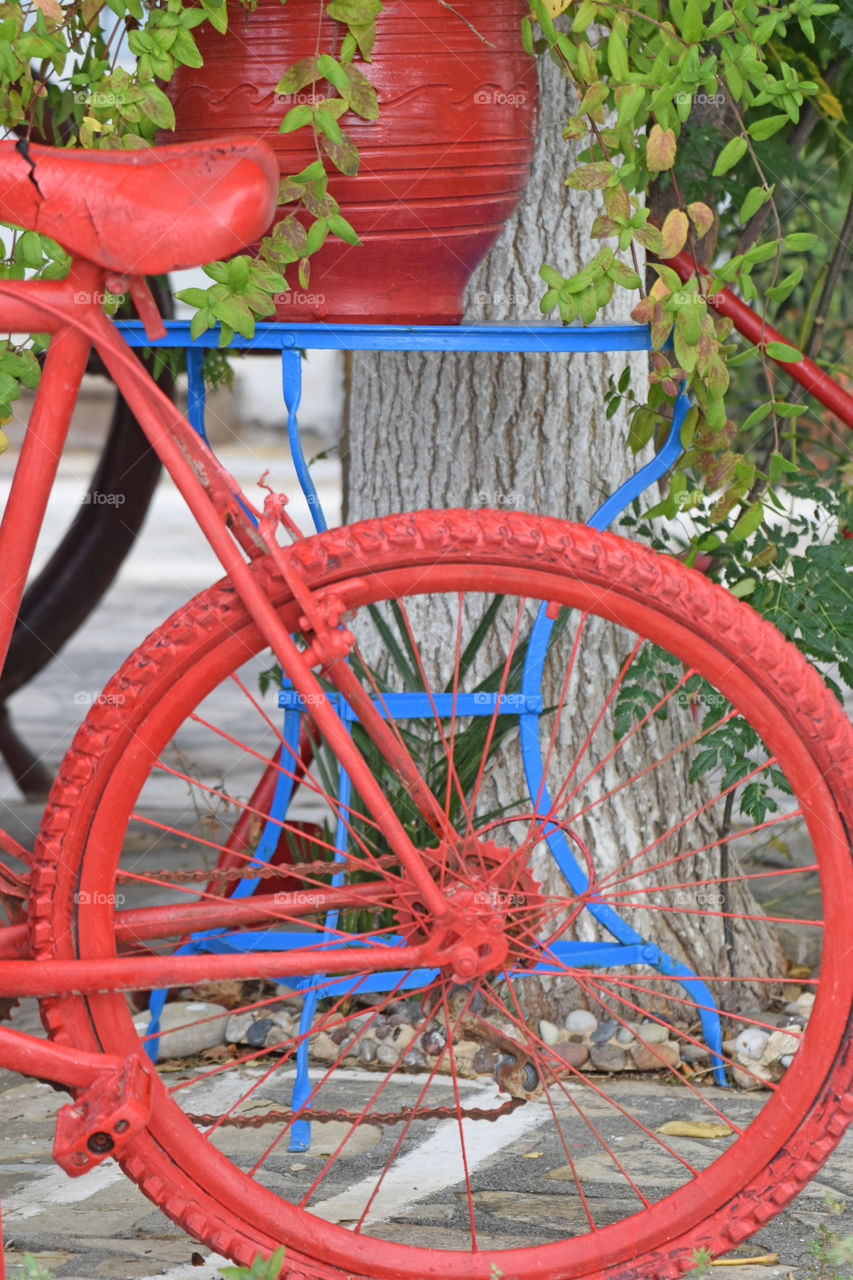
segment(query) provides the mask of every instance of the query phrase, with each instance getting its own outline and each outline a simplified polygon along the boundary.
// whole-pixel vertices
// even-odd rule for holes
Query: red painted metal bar
[[[337,888],[313,887],[303,891],[255,895],[243,899],[225,898],[130,909],[116,913],[114,931],[117,942],[180,936],[205,929],[235,929],[257,924],[268,925],[334,909],[356,909],[379,903],[393,902],[400,884],[381,881]],[[247,865],[244,874],[251,878],[251,867]],[[281,875],[287,875],[288,867],[284,863]],[[9,930],[0,930],[0,942]]]
[[[110,1075],[122,1067],[122,1060],[109,1054],[89,1052],[76,1046],[72,1050],[66,1045],[59,1044],[8,1028],[0,1026],[0,1061],[5,1069],[16,1071],[22,1075],[48,1080],[76,1088],[86,1088],[100,1075]]]
[[[777,362],[788,374],[849,427],[853,427],[853,397],[811,360],[805,357],[795,362]],[[791,343],[773,327],[764,323],[761,317],[725,286],[713,299],[714,308],[732,321],[740,333],[751,343],[762,346],[768,342]],[[697,272],[705,278],[711,273],[696,264],[688,252],[683,251],[666,261],[666,265],[671,266],[685,282]]]
[[[0,997],[47,997],[62,994],[88,994],[194,985],[204,981],[310,976],[319,971],[340,974],[371,972],[429,967],[453,960],[450,951],[438,956],[438,949],[433,943],[399,949],[389,946],[343,947],[307,947],[298,951],[261,952],[232,955],[109,956],[95,959],[53,960],[13,960],[0,965]],[[0,1062],[8,1064],[0,1048]]]
[[[4,549],[0,567],[0,668],[4,663],[18,613],[35,547],[89,354],[90,344],[88,336],[70,326],[56,334],[50,345],[42,378],[16,467],[13,483],[0,524],[0,543]],[[91,291],[98,272],[82,265],[65,284],[66,289]]]

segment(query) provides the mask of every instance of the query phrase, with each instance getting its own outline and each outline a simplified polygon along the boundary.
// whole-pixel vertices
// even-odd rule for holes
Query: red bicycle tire
[[[351,1233],[288,1207],[211,1150],[193,1152],[193,1129],[163,1091],[147,1130],[132,1143],[121,1165],[155,1203],[189,1232],[240,1263],[287,1243],[285,1274],[327,1280],[344,1275],[383,1280],[413,1274],[462,1280],[489,1280],[494,1265],[518,1277],[666,1280],[689,1269],[694,1248],[724,1252],[753,1232],[803,1188],[834,1148],[853,1112],[853,1055],[849,1026],[853,978],[846,956],[844,905],[853,893],[849,832],[853,829],[853,730],[837,703],[794,648],[744,604],[684,566],[612,536],[556,520],[482,511],[422,513],[371,521],[306,540],[294,547],[294,558],[312,588],[355,579],[357,603],[423,590],[434,578],[436,590],[509,590],[595,610],[646,635],[714,676],[762,728],[817,823],[821,862],[827,882],[824,969],[809,1038],[765,1111],[760,1131],[736,1156],[715,1161],[700,1179],[611,1228],[536,1248],[482,1253],[415,1250]],[[43,824],[29,910],[34,954],[69,961],[69,982],[78,950],[74,896],[85,858],[86,841],[113,819],[111,779],[120,779],[141,735],[162,740],[164,723],[193,703],[198,692],[262,643],[230,585],[222,582],[178,612],[130,658],[88,716],[59,774]],[[131,1051],[122,997],[106,996],[46,1001],[44,1012],[50,1035],[78,1047],[115,1052]],[[254,568],[287,617],[288,594],[263,562]],[[107,884],[111,871],[106,865],[97,872]]]

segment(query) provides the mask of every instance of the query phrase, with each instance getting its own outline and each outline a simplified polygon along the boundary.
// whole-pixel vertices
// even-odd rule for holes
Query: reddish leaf
[[[687,215],[681,209],[674,209],[668,213],[661,229],[662,245],[658,255],[663,258],[669,258],[680,252],[686,244],[689,227]]]
[[[701,202],[693,202],[687,205],[687,212],[696,229],[697,235],[700,239],[713,227],[714,218],[713,211],[705,204]]]
[[[613,218],[621,217],[626,218],[630,217],[630,205],[628,195],[624,186],[621,183],[607,189],[604,194],[604,203],[607,214]]]
[[[607,161],[597,161],[580,166],[574,171],[566,181],[566,185],[577,189],[586,190],[601,189],[605,186],[615,171],[613,164]]]
[[[634,233],[634,237],[645,249],[654,254],[659,254],[662,246],[662,238],[660,230],[656,227],[647,223],[637,228]]]
[[[650,130],[646,145],[646,161],[649,171],[653,173],[671,169],[674,163],[676,154],[676,140],[674,131],[670,129],[663,130],[656,122]]]

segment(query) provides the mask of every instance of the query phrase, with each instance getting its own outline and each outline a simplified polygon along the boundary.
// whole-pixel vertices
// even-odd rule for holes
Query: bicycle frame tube
[[[90,351],[89,338],[78,329],[68,324],[55,329],[14,475],[12,487],[0,525],[0,670],[6,657],[45,511]],[[97,269],[81,265],[71,278],[40,292],[56,302],[71,293],[94,295],[92,286],[97,280]],[[12,303],[8,312],[2,307],[4,329],[15,330],[20,321],[25,321],[30,331],[37,322],[44,328],[44,317],[34,309]]]
[[[258,554],[266,549],[238,501],[230,479],[169,399],[162,394],[95,300],[103,293],[105,272],[87,263],[75,260],[69,277],[58,287],[36,292],[34,283],[0,281],[0,299],[11,298],[8,314],[14,317],[13,325],[31,332],[46,329],[57,333],[73,327],[80,343],[94,345],[145,434],[181,494],[234,586],[294,687],[312,707],[312,717],[362,797],[410,879],[439,923],[452,914],[452,909],[429,874],[384,793],[311,670],[253,576],[237,544]],[[422,810],[425,802],[416,795],[429,792],[405,748],[395,742],[396,757],[388,762]],[[370,708],[365,728],[370,735],[378,734],[380,751],[384,748],[387,728]],[[4,328],[7,323],[5,301],[0,307]],[[428,809],[424,815],[434,826],[435,814]],[[335,684],[334,667],[327,674]]]

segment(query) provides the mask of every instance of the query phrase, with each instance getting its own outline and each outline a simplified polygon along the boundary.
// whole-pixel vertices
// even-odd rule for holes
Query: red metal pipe
[[[113,1073],[124,1065],[121,1059],[105,1053],[93,1053],[74,1046],[62,1045],[5,1027],[0,1027],[0,1062],[4,1068],[15,1071],[22,1075],[48,1080],[78,1088],[86,1088],[100,1075]]]
[[[268,926],[316,913],[322,914],[332,909],[356,909],[393,899],[399,888],[399,882],[392,883],[379,882],[335,888],[309,887],[297,892],[280,892],[241,899],[225,899],[171,904],[132,909],[116,913],[114,930],[117,942],[180,936],[204,929],[225,928],[232,929],[260,923]],[[11,934],[12,929],[0,930],[0,948],[6,934]]]
[[[811,360],[805,357],[798,361],[790,362],[776,361],[788,374],[849,427],[853,427],[853,397]],[[740,333],[751,343],[762,346],[768,342],[781,342],[791,345],[786,338],[770,325],[764,323],[761,317],[725,286],[713,299],[714,308],[732,321]],[[705,278],[710,274],[706,269],[697,265],[688,252],[683,251],[673,257],[666,259],[665,265],[673,267],[684,283],[698,271]]]
[[[310,947],[297,950],[226,955],[110,956],[102,959],[14,960],[0,965],[0,997],[45,997],[63,994],[108,994],[120,991],[194,985],[200,982],[238,979],[310,976],[318,972],[352,974],[437,966],[436,949],[431,943],[402,948],[379,946],[334,948]],[[0,1049],[0,1062],[5,1062]]]

